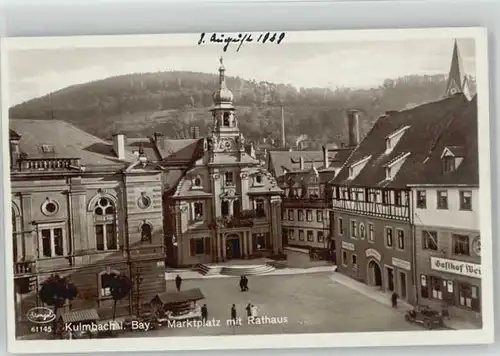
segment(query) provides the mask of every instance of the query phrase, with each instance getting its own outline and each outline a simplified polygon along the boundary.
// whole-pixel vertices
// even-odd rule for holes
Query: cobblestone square
[[[183,281],[182,289],[200,288],[207,298],[201,302],[207,304],[209,317],[221,320],[220,327],[184,328],[164,328],[146,332],[126,333],[125,337],[154,336],[195,336],[245,334],[317,333],[352,332],[402,331],[423,330],[418,326],[405,322],[403,314],[331,280],[329,272],[297,275],[271,276],[262,275],[249,277],[249,292],[240,292],[238,278],[214,278]],[[279,317],[287,317],[288,322],[283,324],[251,325],[247,324],[245,308],[249,302],[258,306],[258,316]],[[226,320],[230,318],[230,308],[233,303],[237,306],[238,317],[242,317],[243,325],[235,327],[226,325]],[[169,281],[166,286],[170,291],[175,290],[174,281]]]

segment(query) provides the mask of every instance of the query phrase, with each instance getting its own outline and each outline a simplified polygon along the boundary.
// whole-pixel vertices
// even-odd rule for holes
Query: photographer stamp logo
[[[30,309],[27,314],[27,317],[30,322],[38,324],[44,324],[49,323],[55,320],[56,316],[54,312],[50,309],[46,307],[37,307]]]

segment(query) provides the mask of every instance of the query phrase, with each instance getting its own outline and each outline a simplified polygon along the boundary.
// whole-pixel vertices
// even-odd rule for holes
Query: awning
[[[70,323],[85,322],[96,321],[100,319],[99,315],[95,309],[85,309],[87,310],[73,311],[67,312],[61,315],[61,318],[64,323]]]
[[[206,298],[198,287],[193,289],[176,292],[168,292],[156,295],[151,301],[151,303],[156,303],[159,301],[164,304],[173,304],[182,303],[200,300]]]

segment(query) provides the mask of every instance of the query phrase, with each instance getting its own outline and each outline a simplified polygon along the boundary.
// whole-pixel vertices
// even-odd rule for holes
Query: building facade
[[[283,192],[272,175],[262,167],[260,161],[247,152],[244,138],[238,127],[238,122],[233,104],[233,95],[226,86],[225,77],[225,69],[222,63],[219,72],[219,89],[213,94],[214,106],[210,109],[214,124],[210,137],[196,140],[190,144],[194,147],[181,163],[165,197],[166,239],[168,263],[174,266],[189,266],[201,263],[219,262],[234,259],[262,257],[282,252],[281,209],[281,196]],[[166,167],[176,165],[177,157],[166,158]]]
[[[441,138],[434,153],[427,162],[429,166],[420,183],[411,186],[414,198],[413,209],[415,228],[416,260],[418,283],[419,302],[434,308],[447,307],[451,317],[458,317],[477,324],[481,323],[481,245],[479,215],[480,200],[479,189],[477,130],[477,99],[473,99],[462,115],[456,117],[446,133]]]
[[[137,156],[126,150],[122,136],[117,134],[111,144],[88,134],[62,121],[54,120],[10,120],[12,229],[16,309],[18,319],[23,321],[29,308],[42,305],[38,295],[41,283],[52,274],[70,278],[78,289],[78,296],[65,307],[72,310],[96,309],[101,318],[111,317],[113,303],[108,282],[110,274],[120,274],[128,276],[134,283],[132,293],[119,304],[117,315],[129,314],[140,309],[142,300],[147,301],[165,290],[164,275],[164,254],[162,207],[162,169],[148,161],[146,156]]]

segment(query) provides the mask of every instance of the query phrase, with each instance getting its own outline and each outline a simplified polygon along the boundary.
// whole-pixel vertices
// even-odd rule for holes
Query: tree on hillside
[[[110,292],[114,302],[113,305],[113,321],[116,316],[116,310],[117,302],[125,298],[130,292],[132,288],[133,284],[131,280],[127,276],[121,275],[112,274],[112,278],[110,282]]]
[[[39,292],[39,296],[41,301],[45,304],[53,307],[54,314],[57,316],[58,309],[64,306],[67,300],[71,301],[78,295],[78,291],[75,285],[67,278],[61,277],[57,275],[52,275],[46,280],[42,283]],[[54,321],[54,334],[56,331],[56,327],[57,317]]]

